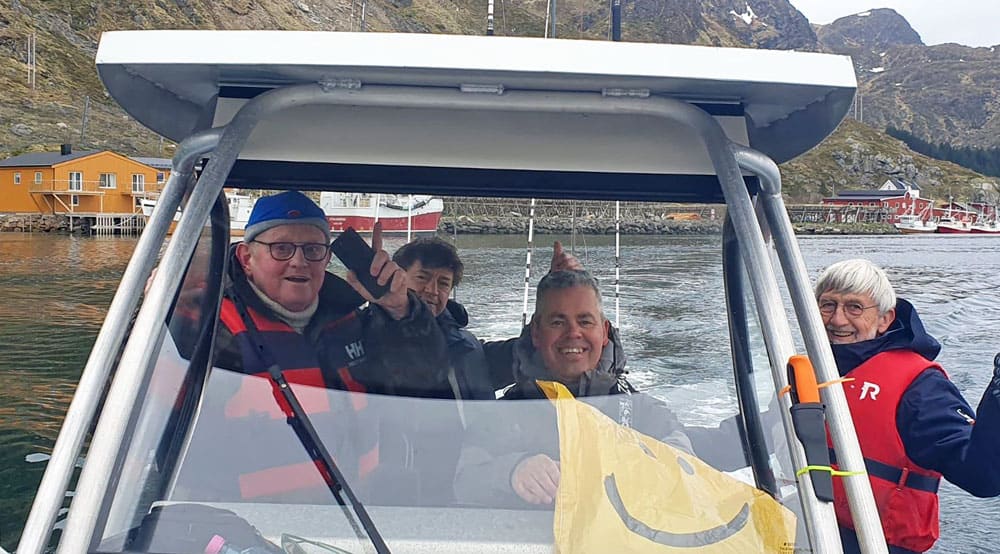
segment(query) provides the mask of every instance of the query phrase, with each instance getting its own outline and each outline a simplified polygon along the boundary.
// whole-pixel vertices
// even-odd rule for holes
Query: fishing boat
[[[893,225],[903,234],[915,234],[934,233],[937,229],[937,223],[930,220],[930,215],[929,213],[933,206],[933,202],[928,203],[926,207],[918,214],[914,213],[915,202],[911,204],[908,212],[900,216],[898,221]]]
[[[915,234],[934,233],[937,229],[937,223],[925,220],[918,215],[906,214],[900,216],[898,222],[893,225],[903,234]]]
[[[973,226],[970,222],[950,216],[942,216],[937,223],[937,233],[946,234],[971,234]]]
[[[971,233],[980,235],[984,234],[989,235],[993,235],[1000,234],[1000,221],[998,221],[996,209],[995,206],[992,210],[992,216],[988,217],[980,217],[971,227]]]
[[[824,424],[829,430],[863,552],[887,552],[848,408],[795,235],[783,203],[778,165],[808,151],[835,129],[850,107],[857,85],[850,58],[825,54],[669,45],[462,36],[246,31],[129,31],[103,33],[97,54],[97,69],[112,98],[138,121],[179,144],[170,177],[131,258],[79,382],[17,548],[18,554],[39,554],[47,549],[85,441],[85,460],[57,547],[59,552],[167,552],[164,541],[187,540],[185,551],[232,552],[241,539],[258,541],[243,552],[524,552],[637,551],[840,552]],[[732,383],[727,409],[739,430],[715,447],[738,458],[738,470],[726,470],[615,423],[628,421],[631,394],[623,396],[616,421],[573,399],[460,402],[462,428],[452,429],[456,401],[372,395],[294,385],[284,393],[348,413],[362,405],[389,425],[417,426],[435,440],[411,445],[398,460],[383,436],[378,470],[362,480],[335,470],[360,432],[346,416],[315,421],[316,438],[307,440],[292,428],[311,418],[298,408],[289,419],[263,405],[260,429],[246,436],[234,433],[225,416],[242,377],[213,364],[212,353],[233,219],[222,186],[407,195],[665,201],[727,204],[719,271],[706,272],[702,287],[675,293],[720,299],[722,314],[707,301],[701,318],[727,321],[731,343],[701,346],[729,353],[732,363],[715,369]],[[512,422],[534,405],[556,411],[562,482],[553,507],[511,506],[426,498],[433,472],[453,467],[469,421]],[[244,483],[236,466],[262,455],[282,455],[298,471]],[[607,440],[594,441],[573,421],[607,430]],[[792,415],[792,405],[826,416],[807,423]],[[182,213],[172,238],[159,256],[176,209]],[[319,483],[299,495],[282,493],[287,485]],[[706,403],[726,395],[711,386]],[[211,160],[198,175],[193,168],[205,156]],[[796,431],[814,434],[804,446]]]
[[[359,232],[371,232],[376,222],[381,222],[383,231],[389,233],[408,233],[431,234],[436,233],[443,209],[443,200],[426,195],[391,195],[327,191],[320,193],[319,204],[326,214],[333,232],[342,231],[349,227]]]
[[[229,226],[231,235],[235,237],[242,236],[256,199],[252,196],[239,194],[227,191],[226,196],[230,217]],[[152,216],[157,204],[157,200],[152,198],[140,198],[139,201],[142,214],[148,219]],[[172,223],[168,232],[172,233],[181,217],[181,211],[177,210],[174,215]]]

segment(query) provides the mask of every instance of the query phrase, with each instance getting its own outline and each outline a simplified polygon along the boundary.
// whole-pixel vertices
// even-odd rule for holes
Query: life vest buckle
[[[908,467],[903,467],[900,475],[899,479],[896,484],[896,490],[902,490],[905,485],[909,475],[910,471]]]

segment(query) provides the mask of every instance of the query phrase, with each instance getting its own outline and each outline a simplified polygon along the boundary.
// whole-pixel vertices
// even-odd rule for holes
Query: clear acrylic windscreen
[[[778,485],[777,501],[756,488],[733,417],[738,411],[728,336],[719,236],[627,236],[621,238],[621,284],[617,300],[614,285],[614,236],[557,236],[535,235],[535,267],[547,267],[552,240],[561,240],[602,283],[605,315],[619,327],[630,381],[641,393],[565,400],[454,401],[359,394],[300,384],[293,385],[326,449],[394,552],[540,551],[620,548],[651,543],[667,548],[775,552],[808,549],[791,461],[779,419],[766,351],[754,316],[749,322],[754,386],[764,421],[767,456]],[[212,251],[204,236],[176,304],[130,437],[117,488],[106,501],[107,518],[98,538],[101,551],[153,551],[135,542],[136,532],[153,511],[183,520],[191,503],[231,512],[285,552],[364,552],[366,540],[350,509],[341,507],[320,467],[291,426],[270,380],[216,367],[201,372],[189,362],[197,336],[176,321],[185,308],[197,321],[206,302],[202,296]],[[466,271],[456,297],[470,312],[469,330],[485,341],[509,339],[521,334],[525,252],[524,236],[456,236]],[[512,490],[512,468],[541,454],[557,463],[560,483],[553,502],[529,503]],[[385,246],[391,252],[406,241],[392,238]],[[334,261],[328,270],[343,275],[343,269]],[[191,393],[201,391],[199,400],[184,402]]]

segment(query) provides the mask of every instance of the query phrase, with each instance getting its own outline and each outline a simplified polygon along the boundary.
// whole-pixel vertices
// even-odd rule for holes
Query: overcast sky
[[[995,0],[789,0],[813,24],[827,24],[840,17],[879,7],[891,8],[902,15],[918,33],[925,44],[930,45],[951,42],[972,46],[991,46],[1000,44],[1000,1]]]

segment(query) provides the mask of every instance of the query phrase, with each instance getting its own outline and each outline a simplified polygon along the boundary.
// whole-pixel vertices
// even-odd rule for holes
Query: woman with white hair
[[[1000,496],[1000,368],[996,372],[975,413],[935,359],[941,349],[939,342],[927,333],[912,304],[897,296],[884,271],[868,260],[854,259],[837,262],[824,270],[814,286],[816,299],[840,374],[854,379],[843,385],[891,553],[923,552],[929,550],[939,535],[937,492],[941,476],[977,497]],[[836,511],[846,552],[860,552],[842,484],[834,479]]]

